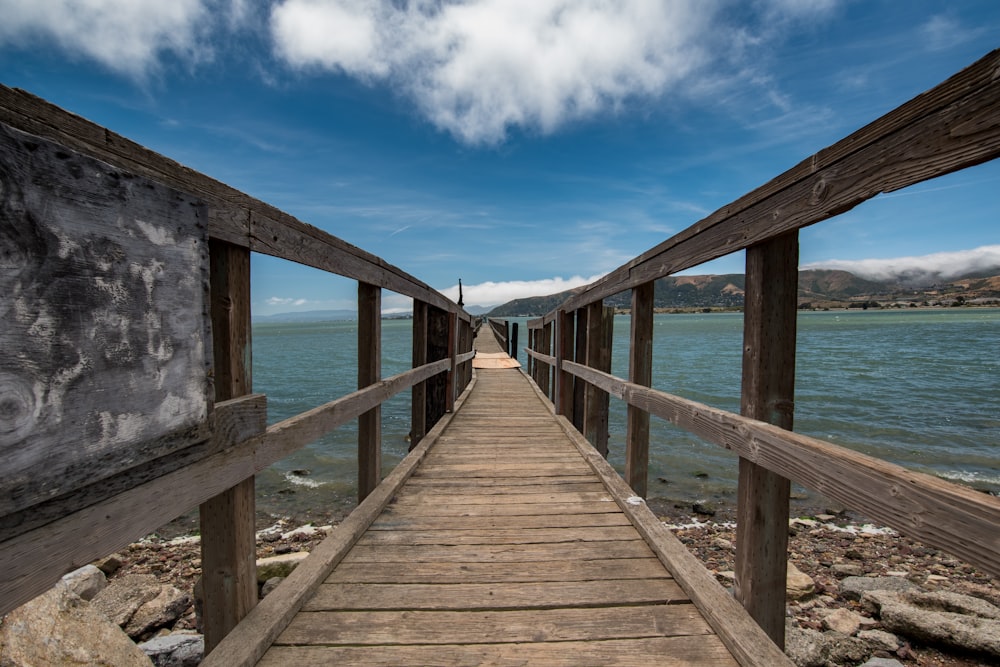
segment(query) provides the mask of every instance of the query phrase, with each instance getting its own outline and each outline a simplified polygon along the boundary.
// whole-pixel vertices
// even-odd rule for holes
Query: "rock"
[[[910,591],[902,593],[876,590],[864,594],[862,604],[877,609],[883,625],[887,630],[925,644],[950,647],[1000,658],[1000,609],[978,598],[947,592],[932,592]]]
[[[256,563],[257,569],[257,582],[261,584],[272,578],[279,577],[287,577],[295,568],[298,564],[308,556],[308,552],[301,551],[262,559],[258,559]]]
[[[859,638],[869,643],[873,650],[883,650],[893,652],[897,650],[901,644],[898,638],[891,633],[880,630],[863,630],[858,633]]]
[[[61,582],[53,589],[6,615],[0,625],[0,665],[44,665],[116,667],[151,667],[150,659],[114,624]]]
[[[263,583],[260,593],[260,597],[261,599],[265,597],[275,589],[284,579],[284,577],[272,577]]]
[[[204,655],[204,639],[202,635],[196,634],[184,634],[178,633],[154,638],[138,646],[150,659],[155,667],[198,667]]]
[[[711,543],[712,547],[721,550],[730,551],[735,547],[731,541],[721,537],[714,537]]]
[[[785,653],[798,667],[823,667],[827,665],[848,664],[856,664],[866,659],[870,653],[867,643],[862,640],[830,631],[824,633],[814,630],[799,628],[792,620],[786,624]]]
[[[854,563],[835,563],[830,568],[832,573],[839,578],[850,577],[860,577],[864,575],[864,570],[861,565]]]
[[[914,590],[918,587],[906,579],[894,577],[862,577],[850,576],[840,581],[840,593],[842,597],[851,600],[860,600],[864,593],[871,591],[889,591],[900,592]]]
[[[814,630],[799,628],[792,620],[786,624],[785,643],[785,654],[799,667],[820,667],[825,664],[824,651],[825,640],[821,632]]]
[[[812,578],[802,572],[792,563],[788,562],[787,566],[786,587],[786,598],[790,600],[797,600],[810,596],[815,590],[815,583]]]
[[[123,564],[123,557],[119,554],[115,553],[92,563],[104,573],[106,577],[112,576],[120,569]]]
[[[894,659],[888,658],[873,657],[859,667],[904,667],[902,663]]]
[[[62,579],[72,591],[85,600],[90,601],[102,590],[107,586],[107,579],[104,572],[94,565],[86,565],[63,576]]]
[[[861,629],[861,621],[863,617],[848,609],[842,608],[829,613],[823,620],[823,624],[824,628],[849,636],[856,634]]]
[[[96,608],[124,629],[128,635],[134,638],[144,638],[160,627],[170,626],[181,616],[191,603],[190,597],[172,586],[162,584],[152,575],[128,575],[112,580],[109,585],[92,600]]]

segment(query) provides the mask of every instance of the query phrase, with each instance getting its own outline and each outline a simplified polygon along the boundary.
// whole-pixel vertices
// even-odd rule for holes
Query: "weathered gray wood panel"
[[[196,199],[0,123],[0,451],[0,516],[9,514],[143,464],[206,439],[211,406],[207,325],[207,211]]]

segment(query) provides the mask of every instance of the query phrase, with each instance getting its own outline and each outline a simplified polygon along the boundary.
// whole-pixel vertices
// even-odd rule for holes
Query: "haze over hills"
[[[944,282],[916,287],[895,278],[883,281],[866,279],[842,270],[809,269],[799,272],[798,300],[800,308],[864,307],[879,305],[927,305],[995,301],[1000,305],[1000,276],[994,271],[982,270]],[[654,289],[654,307],[661,309],[742,308],[746,279],[742,273],[725,275],[673,276],[657,280]],[[538,316],[551,311],[573,294],[579,293],[583,287],[552,295],[517,299],[493,309],[488,315],[495,317]],[[630,292],[624,292],[604,300],[607,305],[627,310],[630,306]]]

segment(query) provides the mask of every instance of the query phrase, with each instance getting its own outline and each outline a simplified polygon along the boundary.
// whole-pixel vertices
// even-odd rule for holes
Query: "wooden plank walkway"
[[[291,620],[272,633],[274,640],[257,664],[263,666],[348,664],[353,665],[684,665],[789,664],[732,599],[649,512],[594,450],[571,436],[520,369],[477,370],[474,386],[403,485],[389,492],[376,519],[354,529],[355,540],[327,557],[332,564],[311,584],[302,584],[300,609],[283,613]],[[266,609],[270,597],[233,634],[267,634],[257,622],[284,612]],[[689,571],[689,581],[679,581],[664,564],[674,562],[674,570]],[[477,347],[490,352],[492,336],[484,329]],[[692,600],[694,596],[711,607],[706,615]],[[223,650],[212,658],[237,662]],[[643,510],[648,515],[638,527],[632,523]],[[227,649],[248,638],[229,637]]]

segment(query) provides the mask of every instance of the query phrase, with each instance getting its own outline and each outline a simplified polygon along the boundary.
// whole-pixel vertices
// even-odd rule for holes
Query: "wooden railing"
[[[81,173],[101,174],[110,181],[137,180],[128,197],[141,190],[137,178],[164,196],[180,192],[207,215],[207,233],[190,243],[208,242],[204,271],[209,283],[207,307],[192,316],[206,318],[202,331],[211,330],[209,367],[196,369],[208,391],[209,419],[186,434],[195,443],[151,460],[143,460],[144,442],[134,442],[121,458],[134,457],[134,465],[102,479],[96,464],[92,483],[47,491],[47,495],[25,498],[0,518],[0,613],[4,613],[49,588],[63,573],[120,549],[200,505],[206,651],[210,651],[256,603],[254,475],[334,429],[358,418],[358,494],[362,500],[379,484],[381,471],[381,404],[401,392],[412,389],[412,449],[471,380],[473,319],[461,308],[423,282],[387,262],[264,203],[22,91],[0,86],[0,135],[9,164],[0,163],[0,196],[14,191],[8,177],[41,182],[60,179],[57,168],[39,180],[30,174],[46,160],[85,165]],[[250,252],[259,252],[313,267],[358,281],[358,391],[267,427],[265,396],[251,392]],[[413,298],[413,369],[389,378],[381,378],[381,296],[383,288]],[[204,232],[205,222],[195,216],[196,227]],[[17,159],[14,148],[30,157]]]
[[[833,217],[870,198],[1000,157],[1000,51],[995,51],[948,80],[824,150],[594,282],[543,317],[529,322],[529,373],[555,405],[603,453],[607,452],[608,395],[627,403],[625,478],[638,494],[646,496],[650,414],[740,455],[735,595],[780,647],[784,644],[785,589],[790,479],[922,542],[947,551],[995,575],[1000,575],[1000,499],[792,432],[796,338],[798,229]],[[746,284],[740,416],[652,389],[653,281],[745,248]],[[610,375],[611,319],[602,299],[631,289],[631,330],[628,380]]]

